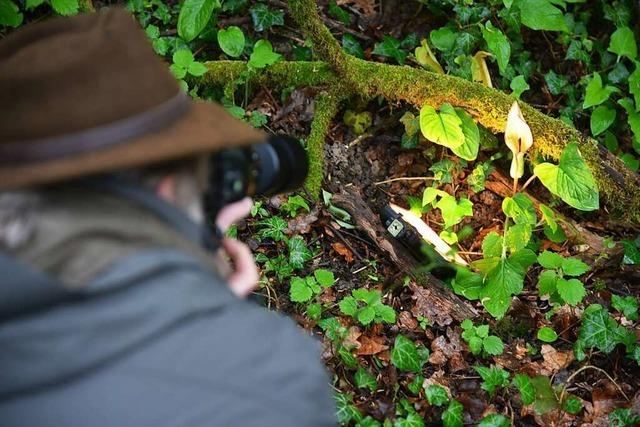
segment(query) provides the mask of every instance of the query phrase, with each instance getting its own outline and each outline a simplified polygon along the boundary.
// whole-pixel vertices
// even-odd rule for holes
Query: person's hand
[[[233,293],[239,297],[243,298],[250,294],[257,284],[259,279],[258,268],[250,249],[247,245],[239,241],[225,237],[222,241],[222,246],[229,258],[234,268],[226,278],[229,287]],[[227,232],[228,228],[237,221],[247,216],[251,210],[252,204],[252,200],[248,197],[236,202],[228,205],[221,209],[216,219],[216,224],[223,234]]]

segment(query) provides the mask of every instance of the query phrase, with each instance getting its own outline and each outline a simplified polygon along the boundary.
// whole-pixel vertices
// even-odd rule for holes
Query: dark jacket
[[[85,426],[334,426],[335,422],[328,378],[320,362],[318,345],[290,320],[233,295],[214,270],[210,254],[201,248],[202,230],[176,210],[145,192],[109,183],[105,188],[48,190],[37,195],[37,206],[32,210],[33,232],[27,242],[9,253],[0,251],[0,426]]]

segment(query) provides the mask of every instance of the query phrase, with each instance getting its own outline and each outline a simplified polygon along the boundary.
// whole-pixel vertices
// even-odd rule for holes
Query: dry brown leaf
[[[398,323],[400,327],[408,330],[415,331],[418,327],[418,321],[414,318],[410,312],[406,311],[401,311],[398,315]]]
[[[384,350],[388,349],[388,346],[384,344],[385,340],[384,336],[376,336],[370,337],[365,335],[361,335],[359,339],[359,346],[354,353],[359,356],[372,355],[380,353]]]
[[[370,17],[376,15],[376,9],[375,11],[376,4],[376,0],[337,0],[337,5],[354,4],[358,8],[366,15]]]
[[[415,300],[415,304],[411,311],[413,315],[417,318],[421,316],[429,320],[430,323],[436,323],[442,326],[446,326],[452,323],[453,319],[449,313],[443,310],[440,306],[433,304],[433,300],[431,296],[431,290],[427,288],[419,286],[414,283],[409,286],[413,292],[412,300],[413,298]]]
[[[339,254],[343,256],[347,263],[352,263],[354,260],[353,254],[349,248],[348,248],[343,244],[339,242],[336,242],[331,245],[334,250]]]
[[[549,345],[542,345],[541,352],[544,360],[542,364],[542,368],[553,374],[568,367],[574,359],[574,355],[573,351],[559,351]],[[542,374],[546,376],[550,374]]]

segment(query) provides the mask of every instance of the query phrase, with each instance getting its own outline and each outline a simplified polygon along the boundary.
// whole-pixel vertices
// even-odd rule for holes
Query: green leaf
[[[451,148],[456,148],[463,144],[465,140],[465,136],[462,127],[462,121],[453,107],[449,104],[443,104],[439,112],[429,105],[424,105],[420,111],[420,126],[423,136],[429,140],[441,145]]]
[[[530,89],[530,87],[523,75],[518,75],[512,79],[511,84],[510,82],[510,87],[512,91],[512,95],[516,97],[516,98],[520,98],[521,94],[526,91]]]
[[[551,343],[556,341],[558,337],[557,333],[551,328],[549,327],[543,327],[538,330],[537,337],[540,340],[544,342]]]
[[[188,42],[196,38],[203,30],[211,18],[214,9],[219,8],[220,4],[219,0],[185,0],[180,9],[177,28],[179,36]]]
[[[611,303],[613,307],[624,315],[624,317],[631,321],[635,321],[638,320],[638,303],[635,297],[631,296],[623,297],[614,294],[611,299]]]
[[[334,396],[336,403],[336,414],[338,421],[341,425],[346,425],[353,421],[358,421],[362,419],[362,415],[356,407],[352,403],[352,395],[348,394],[340,393],[336,393]]]
[[[606,106],[600,105],[592,112],[590,120],[590,126],[593,136],[597,136],[609,128],[614,122],[616,118],[616,110],[609,108]]]
[[[635,60],[637,56],[637,45],[633,31],[628,27],[620,27],[612,34],[609,46],[607,50],[619,56],[617,57],[625,56],[632,60]]]
[[[406,371],[418,373],[421,371],[422,363],[415,344],[409,339],[401,335],[398,335],[395,340],[394,347],[391,353],[391,363],[402,371]]]
[[[275,10],[268,8],[265,4],[259,3],[250,8],[250,13],[253,21],[254,29],[259,32],[263,31],[273,26],[280,26],[284,25],[284,12],[279,10]]]
[[[236,26],[231,26],[226,29],[219,29],[217,36],[218,42],[222,51],[233,58],[237,58],[243,53],[245,45],[245,38],[244,34],[240,28]]]
[[[375,377],[371,374],[364,368],[360,367],[355,374],[354,379],[355,379],[355,383],[358,388],[364,388],[369,389],[372,393],[376,391],[377,387],[377,382]]]
[[[576,258],[564,258],[562,262],[562,270],[565,275],[572,276],[579,276],[585,273],[591,269],[589,265],[580,260]]]
[[[485,352],[490,355],[495,356],[502,354],[504,350],[504,346],[502,340],[498,337],[494,335],[490,335],[484,339],[482,345]]]
[[[574,208],[585,211],[597,210],[599,207],[599,195],[597,186],[594,178],[583,159],[576,143],[571,143],[563,150],[558,167],[549,163],[541,163],[535,167],[534,173],[540,180],[553,194],[558,195],[561,199]]]
[[[476,336],[472,336],[468,341],[469,348],[471,352],[474,356],[479,356],[482,351],[482,346],[483,342],[482,338]]]
[[[550,0],[518,0],[513,3],[518,5],[520,10],[521,21],[523,25],[534,30],[564,31],[568,32],[569,30],[566,24],[561,10],[554,6]]]
[[[263,68],[274,63],[278,61],[282,58],[281,55],[274,52],[271,44],[268,40],[261,39],[256,42],[249,60],[248,65],[254,68]]]
[[[21,25],[23,20],[23,16],[20,12],[18,6],[10,0],[0,0],[0,25],[8,26],[13,27],[17,27]]]
[[[464,409],[463,405],[459,402],[455,400],[452,400],[446,410],[442,414],[441,418],[443,423],[443,427],[463,427],[464,423],[464,416],[463,418]]]
[[[637,109],[629,98],[619,99],[618,104],[621,105],[627,111],[628,117],[627,121],[631,129],[634,134],[635,138],[640,140],[640,113],[636,112]]]
[[[443,27],[436,30],[431,30],[429,37],[432,45],[437,49],[441,51],[447,52],[452,50],[457,38],[457,34],[451,28],[447,27]]]
[[[439,385],[432,384],[425,388],[425,394],[428,401],[430,405],[437,406],[442,406],[448,403],[450,399],[445,388]]]
[[[539,254],[537,258],[539,264],[543,267],[547,269],[559,269],[562,267],[564,259],[561,255],[547,250]]]
[[[482,389],[486,390],[492,396],[498,388],[506,387],[509,383],[509,373],[502,368],[496,366],[489,368],[481,366],[474,366],[474,370],[482,377],[483,381],[482,385]]]
[[[593,77],[590,80],[586,88],[585,98],[583,104],[583,108],[586,109],[593,106],[599,105],[608,100],[612,93],[618,92],[617,88],[608,85],[603,87],[602,79],[599,73],[594,73]]]
[[[503,238],[496,232],[492,231],[486,235],[483,241],[482,246],[482,251],[485,258],[496,257],[500,257],[502,253]]]
[[[482,419],[478,425],[478,427],[509,427],[511,424],[510,419],[501,414],[493,413],[495,414],[490,414],[486,416]]]
[[[339,306],[341,312],[346,315],[353,317],[355,317],[358,311],[358,304],[355,298],[351,296],[347,296],[340,301]]]
[[[606,309],[598,304],[592,304],[583,311],[582,324],[579,332],[578,341],[583,348],[592,348],[594,347],[607,354],[611,353],[617,344],[625,344],[629,342],[630,336],[628,331],[614,320],[609,314]],[[631,339],[635,342],[635,337],[631,335]]]
[[[538,286],[540,295],[553,295],[557,290],[556,286],[558,279],[557,273],[552,270],[546,270],[541,273],[538,278]]]
[[[576,279],[571,279],[567,280],[560,278],[556,283],[557,291],[563,300],[569,305],[574,306],[581,302],[584,297],[586,293],[584,286],[580,280]]]
[[[188,66],[187,71],[190,75],[197,76],[201,76],[205,74],[208,70],[206,66],[200,62],[194,61]]]
[[[414,55],[417,62],[422,66],[430,70],[441,74],[445,74],[440,64],[431,50],[426,39],[421,39],[421,45],[415,48]]]
[[[519,390],[522,402],[524,405],[528,405],[532,404],[535,400],[535,390],[532,383],[530,378],[526,375],[522,374],[517,374],[514,378],[513,382]]]
[[[461,222],[464,217],[473,215],[473,211],[472,209],[473,203],[465,198],[461,198],[459,201],[449,194],[445,194],[435,205],[435,207],[440,209],[445,223],[445,228],[449,228]]]
[[[526,195],[522,193],[516,193],[513,198],[507,197],[503,200],[502,207],[504,213],[513,219],[516,224],[521,224],[536,225],[537,219],[535,207],[531,199]]]
[[[547,413],[559,407],[557,398],[551,386],[549,378],[542,376],[537,376],[529,379],[535,390],[535,401],[534,408],[537,414],[542,415]]]
[[[172,57],[173,63],[177,65],[186,69],[194,62],[194,57],[190,50],[186,49],[181,49],[174,52]]]
[[[472,272],[465,268],[458,268],[455,279],[451,283],[455,293],[464,297],[470,300],[476,300],[479,298],[479,294],[482,288],[482,277],[478,274]]]
[[[401,49],[401,42],[393,37],[385,35],[387,36],[383,36],[383,41],[375,44],[372,53],[378,55],[392,58],[396,60],[399,64],[404,65],[405,60],[407,56],[407,52]]]
[[[315,320],[319,320],[322,314],[322,306],[318,303],[312,303],[314,304],[309,304],[306,309],[306,313],[310,318]]]
[[[636,62],[635,71],[628,77],[629,91],[634,97],[636,107],[636,111],[640,109],[640,62]]]
[[[563,409],[567,412],[574,415],[579,413],[583,407],[581,399],[575,396],[570,395],[565,398],[563,405]]]
[[[366,326],[367,325],[373,321],[375,317],[375,308],[371,306],[367,306],[358,311],[357,318],[360,323]]]
[[[300,236],[293,236],[287,243],[289,251],[289,261],[294,269],[300,269],[304,267],[304,263],[310,260],[313,255],[307,245],[304,239]]]
[[[500,74],[504,76],[508,65],[510,57],[511,49],[509,41],[502,31],[492,25],[491,21],[487,21],[484,27],[481,27],[483,37],[487,44],[489,50],[495,57],[498,63]]]
[[[542,218],[546,223],[549,227],[551,231],[555,233],[558,229],[558,225],[555,218],[555,214],[553,210],[545,205],[541,203],[539,207]]]
[[[640,416],[633,414],[631,408],[617,408],[610,413],[608,417],[611,427],[633,427],[640,423]]]
[[[310,300],[313,295],[312,289],[308,287],[305,279],[298,277],[293,277],[291,281],[290,292],[290,297],[291,301],[296,302],[305,302]]]
[[[349,34],[344,34],[342,38],[342,46],[345,51],[349,54],[361,59],[364,59],[364,51],[362,47],[358,41],[353,35]]]
[[[335,280],[333,272],[325,269],[318,269],[314,271],[314,275],[318,283],[324,287],[330,287],[334,284]]]
[[[504,259],[500,259],[496,266],[487,274],[485,281],[485,286],[481,293],[480,298],[483,305],[491,315],[497,318],[503,317],[510,305],[512,295],[521,293],[523,288],[525,274],[528,266],[535,262],[535,254],[531,251],[527,249],[523,249]]]
[[[396,320],[396,315],[395,310],[391,307],[387,305],[382,304],[378,304],[374,306],[376,314],[376,321],[378,321],[378,318],[384,322],[390,324],[395,324]]]
[[[451,149],[453,153],[462,158],[469,161],[475,160],[478,154],[480,142],[480,134],[478,126],[471,116],[463,108],[454,108],[461,121],[461,126],[464,136],[464,142],[460,145],[456,147],[452,147]]]
[[[78,13],[79,7],[78,0],[50,0],[51,2],[52,9],[57,13],[64,16],[69,16],[74,15]]]

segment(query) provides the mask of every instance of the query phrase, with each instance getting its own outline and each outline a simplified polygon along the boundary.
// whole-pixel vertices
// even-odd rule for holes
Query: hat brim
[[[45,161],[12,166],[0,165],[0,189],[16,189],[33,186],[56,183],[80,177],[136,167],[161,163],[168,161],[216,151],[223,148],[246,145],[265,140],[265,134],[234,118],[222,107],[214,103],[199,101],[195,101],[184,116],[162,129],[128,141],[124,141],[107,148],[76,155]]]

